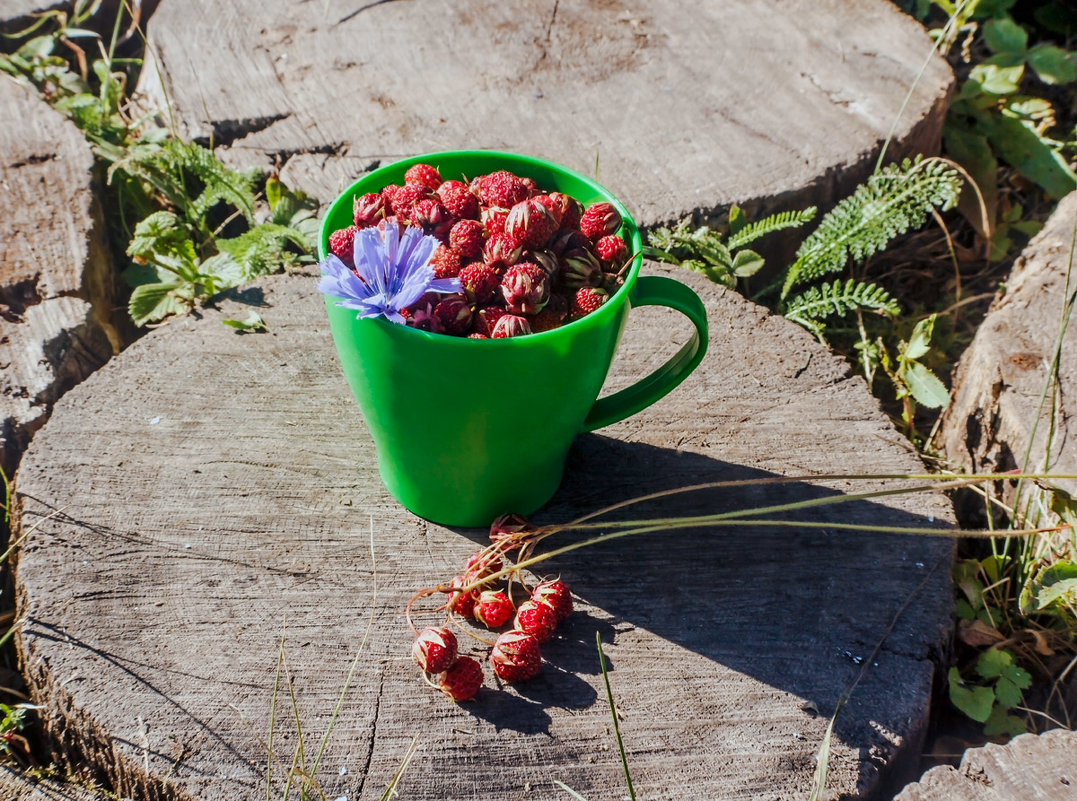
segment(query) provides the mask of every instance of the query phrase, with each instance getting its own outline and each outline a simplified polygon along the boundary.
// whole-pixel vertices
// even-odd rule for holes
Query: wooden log
[[[120,341],[110,321],[114,296],[113,277],[104,236],[100,205],[93,191],[93,155],[79,131],[30,90],[8,79],[0,82],[0,115],[6,122],[0,129],[0,164],[4,164],[0,187],[0,291],[0,467],[10,472],[30,436],[43,423],[55,398],[109,358]]]
[[[1077,733],[1061,728],[1038,735],[1030,734],[1021,735],[1004,745],[990,744],[981,748],[970,749],[963,755],[959,769],[947,765],[931,768],[921,780],[904,788],[895,801],[1050,801],[1077,798]]]
[[[595,648],[596,634],[603,640],[635,787],[642,797],[803,799],[810,787],[823,732],[840,696],[863,670],[863,679],[838,719],[829,759],[829,785],[837,798],[868,798],[915,765],[928,711],[935,653],[947,640],[950,624],[949,540],[834,531],[837,524],[950,526],[949,503],[930,494],[817,506],[803,518],[819,527],[697,529],[616,541],[543,564],[543,575],[561,575],[576,592],[577,613],[544,648],[545,671],[532,683],[497,689],[491,676],[475,702],[452,704],[422,682],[409,654],[412,637],[401,613],[414,591],[451,578],[486,538],[485,531],[443,528],[407,514],[380,486],[369,436],[342,376],[313,276],[267,278],[202,316],[175,319],[141,339],[63,398],[25,456],[16,479],[15,534],[27,534],[16,569],[20,659],[35,701],[63,759],[84,761],[107,774],[117,790],[145,800],[266,798],[268,741],[273,739],[275,798],[297,745],[295,718],[301,720],[309,769],[354,659],[355,669],[317,774],[327,798],[377,798],[417,742],[400,787],[403,798],[424,799],[559,797],[558,780],[590,798],[621,797],[625,788]],[[711,481],[839,472],[905,473],[923,468],[858,378],[803,330],[692,273],[677,275],[701,293],[710,311],[711,349],[697,372],[661,402],[623,422],[577,439],[561,490],[535,520],[560,522],[642,493]],[[696,492],[630,510],[635,516],[683,515],[846,494],[893,483],[798,480],[789,484]],[[689,334],[685,320],[651,307],[634,309],[607,388],[620,386],[666,359]],[[270,333],[240,336],[219,321],[247,315],[242,301],[261,304]],[[463,650],[484,658],[485,648],[462,635]],[[280,652],[288,664],[273,702]]]
[[[104,795],[80,786],[48,780],[31,779],[5,766],[0,766],[0,797],[8,801],[108,801]]]
[[[455,2],[440,0],[306,4],[275,0],[252,5],[235,0],[163,0],[147,26],[152,65],[141,72],[139,88],[158,108],[166,107],[184,135],[226,146],[225,157],[249,163],[281,165],[285,179],[327,202],[374,165],[423,152],[481,148],[529,153],[599,177],[645,226],[741,204],[751,212],[831,203],[843,196],[873,168],[883,142],[893,132],[891,156],[937,150],[952,81],[951,72],[919,25],[886,0],[757,0],[702,4],[665,0],[595,3],[550,0]]]
[[[1070,400],[1077,391],[1077,326],[1066,326],[1066,305],[1074,290],[1075,279],[1068,277],[1077,222],[1077,191],[1063,198],[1043,229],[1019,256],[1005,285],[955,369],[951,403],[942,418],[938,439],[945,456],[970,470],[980,472],[1004,471],[1026,466],[1033,471],[1049,470],[1061,474],[1077,474],[1077,415]],[[1077,491],[1076,481],[1057,479],[1053,483],[1072,494]],[[1005,500],[1011,501],[1014,488],[1009,482],[999,490]],[[1049,381],[1057,349],[1057,381]]]

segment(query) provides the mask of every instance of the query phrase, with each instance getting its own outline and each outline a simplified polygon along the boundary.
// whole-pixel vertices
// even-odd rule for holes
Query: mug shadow
[[[840,501],[841,496],[864,491],[864,486],[850,484],[844,491],[801,482],[699,490],[637,503],[598,518],[603,521],[688,517],[809,501],[837,501],[794,512],[774,512],[765,519],[803,521],[810,526],[708,526],[635,535],[586,547],[534,566],[538,576],[561,576],[582,600],[606,614],[602,619],[576,614],[572,626],[544,646],[550,676],[518,688],[518,697],[575,709],[594,703],[596,693],[588,682],[562,678],[600,672],[594,633],[601,633],[610,671],[614,672],[617,635],[638,627],[727,668],[802,699],[802,709],[828,718],[881,639],[886,646],[874,659],[855,694],[864,714],[847,711],[838,717],[835,735],[841,742],[861,744],[862,764],[879,741],[878,726],[890,731],[908,731],[913,675],[900,687],[903,671],[923,672],[909,663],[929,660],[945,638],[951,603],[948,565],[953,551],[951,539],[830,529],[828,523],[947,529],[948,523],[867,500]],[[778,478],[775,474],[692,453],[589,434],[575,440],[560,491],[532,519],[537,525],[563,523],[607,506],[648,494],[712,482]],[[500,706],[483,704],[482,716],[497,726],[516,728],[519,705],[507,701]],[[540,553],[605,532],[601,529],[556,534],[540,546]],[[481,545],[486,542],[486,531],[455,529]],[[914,593],[919,601],[902,607]]]

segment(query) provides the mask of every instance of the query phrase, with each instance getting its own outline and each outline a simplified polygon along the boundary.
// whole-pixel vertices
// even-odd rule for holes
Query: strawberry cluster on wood
[[[455,701],[471,700],[484,683],[481,665],[476,659],[458,654],[458,641],[452,627],[471,620],[489,629],[507,628],[492,643],[472,632],[468,633],[490,646],[489,662],[495,675],[502,681],[514,683],[530,680],[541,671],[542,661],[540,647],[573,612],[573,601],[568,587],[560,580],[541,581],[529,588],[521,574],[509,561],[520,562],[530,554],[538,540],[538,531],[519,515],[504,515],[492,524],[490,532],[491,545],[470,557],[462,573],[447,583],[419,591],[408,605],[408,618],[410,623],[412,606],[418,599],[443,594],[447,598],[437,611],[446,613],[443,624],[417,631],[411,654],[429,682]],[[513,598],[523,598],[518,604]]]
[[[353,198],[353,224],[330,234],[328,250],[352,268],[355,233],[365,227],[393,225],[418,227],[441,241],[430,262],[436,278],[460,278],[461,292],[453,294],[428,293],[402,312],[409,326],[432,332],[471,338],[504,338],[548,331],[585,316],[601,306],[622,285],[630,254],[619,232],[623,220],[615,207],[603,201],[584,209],[579,201],[562,192],[545,192],[533,182],[503,169],[468,181],[444,180],[436,168],[427,164],[415,164],[406,171],[403,185],[393,185]]]

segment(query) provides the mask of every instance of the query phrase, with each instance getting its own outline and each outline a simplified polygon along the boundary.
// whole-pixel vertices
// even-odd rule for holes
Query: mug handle
[[[630,306],[660,305],[670,307],[686,315],[696,328],[692,336],[673,357],[649,375],[634,384],[611,395],[597,400],[583,423],[583,431],[592,431],[619,421],[640,411],[666,395],[687,377],[699,364],[707,350],[708,332],[706,310],[700,297],[687,286],[673,279],[661,276],[641,276],[636,281],[629,299]]]

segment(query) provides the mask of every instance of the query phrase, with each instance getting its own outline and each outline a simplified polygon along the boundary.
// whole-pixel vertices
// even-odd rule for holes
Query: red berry
[[[450,584],[451,588],[447,605],[449,610],[454,614],[464,617],[472,617],[478,594],[474,591],[462,592],[461,589],[469,583],[463,576],[456,576]]]
[[[503,625],[511,619],[515,610],[512,602],[504,592],[499,590],[487,590],[480,593],[473,612],[474,618],[488,628],[497,628]]]
[[[492,298],[500,285],[500,275],[490,266],[481,262],[476,262],[463,267],[458,274],[461,284],[462,291],[476,304],[484,304]]]
[[[412,166],[404,173],[405,184],[410,183],[424,185],[432,191],[437,191],[442,182],[442,179],[439,172],[433,167],[429,165],[420,163]]]
[[[513,206],[510,210],[505,222],[505,232],[517,243],[526,248],[539,248],[545,246],[559,225],[550,210],[537,198],[530,198]]]
[[[473,332],[488,338],[492,338],[494,330],[499,319],[507,314],[504,308],[494,306],[489,306],[477,310],[473,318]]]
[[[481,255],[484,241],[484,230],[482,225],[479,221],[471,219],[462,219],[455,223],[450,230],[449,241],[450,246],[461,253],[465,258],[476,258]]]
[[[504,565],[501,556],[497,551],[482,551],[469,558],[465,568],[465,577],[469,583],[480,580],[500,571]]]
[[[613,267],[620,267],[628,256],[628,249],[623,239],[619,235],[611,234],[599,238],[595,244],[595,253],[602,262]]]
[[[517,610],[513,627],[533,636],[540,643],[544,642],[551,637],[558,623],[556,613],[552,606],[546,603],[530,600],[521,604]]]
[[[481,664],[476,660],[470,657],[462,656],[441,676],[439,684],[441,691],[454,701],[462,701],[471,700],[477,694],[483,683],[483,676]]]
[[[531,600],[537,602],[548,604],[554,611],[558,622],[565,620],[573,612],[573,604],[571,594],[567,586],[562,581],[557,580],[539,583],[532,592]]]
[[[434,198],[422,198],[413,205],[410,219],[412,224],[422,227],[426,233],[434,233],[439,227],[444,226],[451,228],[452,219],[444,205]]]
[[[459,181],[445,181],[436,189],[441,201],[452,215],[459,219],[477,220],[479,213],[479,203],[478,199],[465,184]]]
[[[497,321],[490,336],[492,338],[508,338],[530,334],[532,333],[529,322],[526,317],[509,313],[504,313]]]
[[[554,211],[555,217],[559,217],[559,224],[562,229],[574,231],[578,230],[583,209],[579,201],[566,194],[559,192],[552,192],[546,197],[559,208],[560,212]]]
[[[599,202],[588,208],[580,218],[580,231],[592,241],[596,240],[608,234],[614,233],[620,228],[622,221],[619,213],[609,202]]]
[[[392,212],[402,221],[411,222],[415,205],[421,200],[434,198],[434,192],[423,184],[406,184],[394,193],[391,202]]]
[[[361,228],[375,225],[387,215],[389,203],[383,193],[367,193],[355,198],[353,202],[353,220],[356,226]]]
[[[455,662],[457,658],[457,639],[450,629],[443,627],[426,627],[413,644],[412,653],[417,663],[424,672],[431,673],[440,673],[450,668]]]
[[[563,253],[560,258],[559,280],[564,287],[571,289],[576,289],[583,287],[595,286],[601,282],[602,276],[601,264],[589,248],[579,248]]]
[[[525,517],[516,513],[509,513],[499,516],[491,525],[489,537],[492,543],[498,543],[510,539],[515,535],[521,532],[535,529]]]
[[[480,220],[488,236],[504,232],[506,220],[509,213],[507,209],[493,207],[480,209]]]
[[[561,227],[564,211],[564,207],[560,201],[548,194],[538,194],[533,197],[533,199],[545,206],[551,214],[556,222],[556,227]]]
[[[530,193],[527,185],[518,177],[507,171],[501,170],[482,177],[478,183],[478,196],[484,205],[509,209],[517,203],[527,199]]]
[[[507,310],[513,314],[536,314],[546,305],[550,292],[549,278],[544,270],[533,263],[521,262],[508,268],[501,280],[501,290]]]
[[[456,250],[444,245],[439,245],[432,255],[429,263],[434,272],[435,278],[454,278],[459,275],[461,268],[461,254]]]
[[[445,297],[434,307],[434,313],[442,332],[455,336],[463,336],[469,332],[471,325],[473,313],[470,305],[463,294],[453,294]]]
[[[331,253],[336,256],[348,266],[354,269],[354,239],[359,228],[353,225],[346,228],[340,229],[330,234],[328,241],[328,246]]]
[[[518,261],[522,253],[522,248],[505,232],[491,234],[484,245],[482,255],[483,261],[496,270],[501,271]]]
[[[494,671],[502,680],[509,682],[523,682],[535,677],[541,671],[541,657],[539,644],[533,636],[518,630],[511,630],[499,636],[493,647],[490,658]]]
[[[570,314],[573,320],[578,319],[594,311],[604,304],[608,298],[608,293],[604,290],[591,287],[583,287],[578,290],[573,299],[573,305]]]
[[[562,298],[558,295],[551,295],[551,301],[539,312],[529,318],[529,322],[532,333],[539,333],[560,327],[563,323],[565,316],[564,305],[552,302],[554,298]]]

